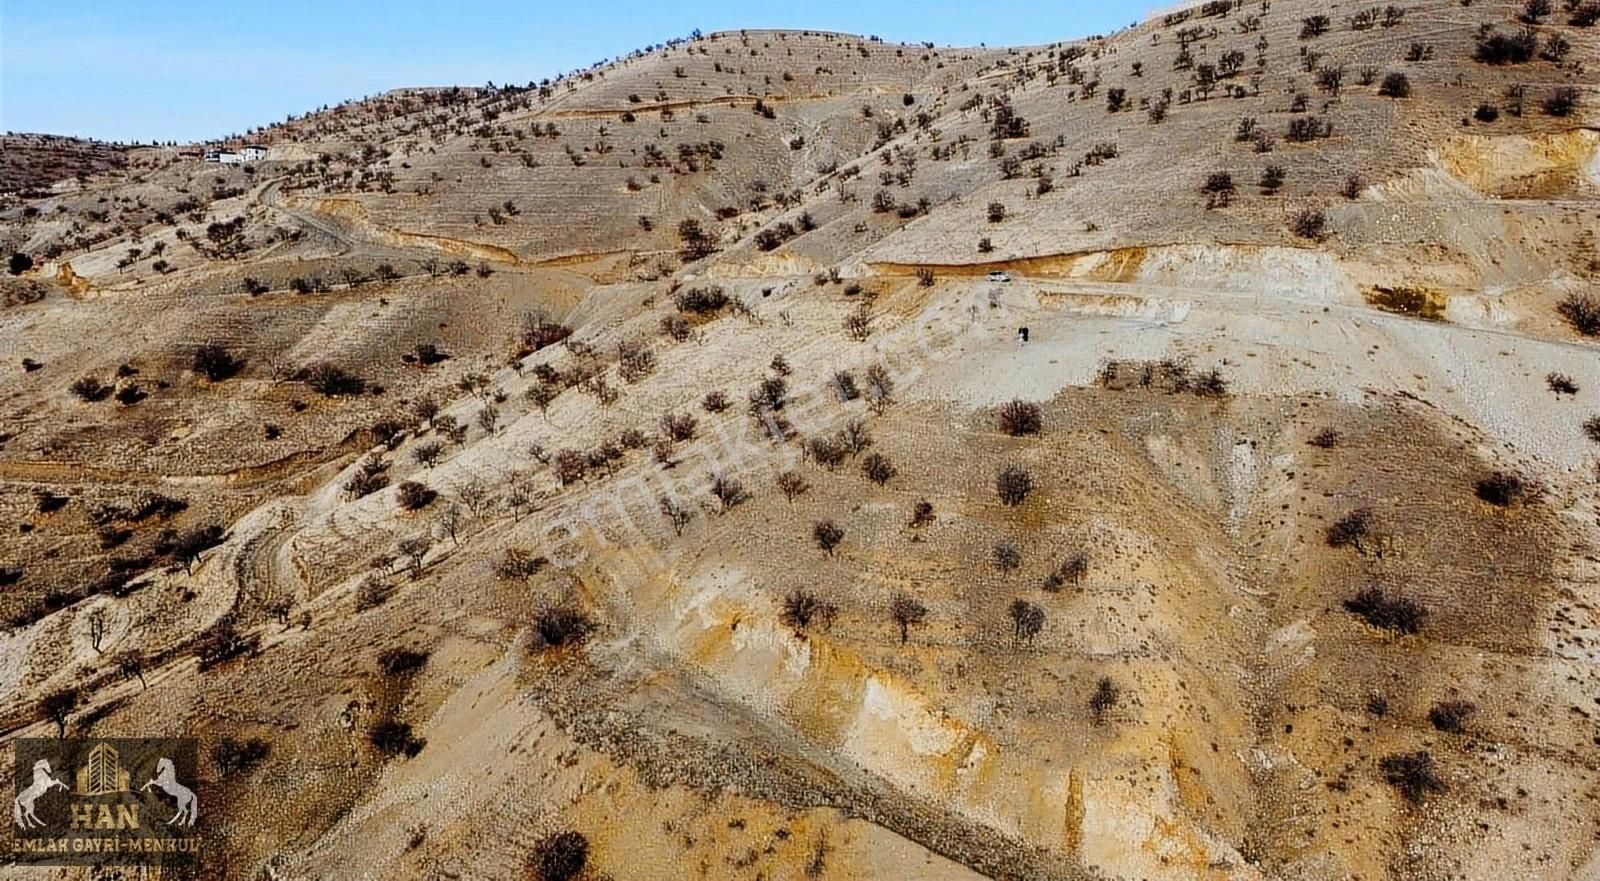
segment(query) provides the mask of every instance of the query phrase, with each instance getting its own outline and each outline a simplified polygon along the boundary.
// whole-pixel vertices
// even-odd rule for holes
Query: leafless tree
[[[108,630],[108,617],[104,607],[96,607],[89,612],[87,618],[91,646],[97,654],[102,653],[102,644]]]
[[[928,610],[923,604],[914,598],[904,593],[898,593],[892,599],[890,605],[890,615],[900,629],[901,643],[905,644],[908,639],[908,630],[909,626],[922,623],[926,618]]]
[[[812,533],[815,544],[831,557],[844,536],[844,530],[831,519],[824,519],[814,523]]]
[[[780,473],[776,479],[776,485],[790,502],[807,491],[810,485],[800,473],[792,470]]]
[[[693,516],[692,509],[663,494],[658,500],[659,509],[672,526],[676,535],[681,537],[685,528]]]

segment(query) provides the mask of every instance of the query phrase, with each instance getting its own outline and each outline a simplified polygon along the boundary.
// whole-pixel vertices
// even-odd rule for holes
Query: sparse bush
[[[719,286],[684,288],[674,295],[675,306],[681,312],[703,316],[713,315],[728,305],[730,301],[724,289]]]
[[[1518,17],[1521,22],[1531,25],[1536,25],[1552,13],[1552,5],[1550,0],[1525,0],[1523,11]]]
[[[1419,632],[1428,615],[1427,611],[1420,605],[1408,598],[1389,595],[1379,586],[1371,586],[1361,591],[1354,597],[1344,602],[1346,610],[1360,617],[1371,626],[1405,635],[1415,634]]]
[[[679,315],[670,315],[662,316],[660,324],[663,335],[679,342],[689,339],[692,334],[692,330],[689,324]]]
[[[392,678],[406,676],[415,673],[425,665],[429,656],[427,652],[401,648],[391,648],[381,651],[377,657],[379,669],[387,676]]]
[[[1042,412],[1039,404],[1015,399],[1000,406],[997,417],[997,426],[1001,432],[1013,437],[1039,434],[1042,428]]]
[[[1564,374],[1552,372],[1547,375],[1546,380],[1547,388],[1553,393],[1560,395],[1576,395],[1580,390],[1578,385],[1572,377]]]
[[[809,628],[814,620],[825,628],[830,627],[837,614],[837,607],[819,598],[814,594],[805,590],[795,590],[786,595],[780,614],[781,622],[797,632],[802,632]]]
[[[582,610],[566,606],[553,606],[540,611],[534,620],[534,648],[539,649],[552,649],[575,645],[583,641],[593,631],[595,624]]]
[[[897,468],[882,454],[874,452],[866,456],[862,461],[862,470],[864,475],[875,484],[882,486],[897,474]]]
[[[210,751],[211,759],[220,776],[227,777],[250,772],[264,762],[270,754],[270,744],[264,739],[257,737],[238,739],[231,737],[224,737],[214,743]]]
[[[1007,506],[1015,507],[1021,505],[1034,488],[1031,476],[1027,471],[1017,466],[1008,466],[999,472],[996,478],[996,490],[998,498]]]
[[[934,521],[934,506],[928,500],[919,500],[914,507],[912,518],[909,522],[909,526],[913,528],[919,528]]]
[[[1385,75],[1379,87],[1379,94],[1383,96],[1397,99],[1410,98],[1412,90],[1409,78],[1402,72],[1390,72]]]
[[[384,720],[375,724],[368,732],[369,743],[381,754],[390,758],[404,756],[408,758],[415,757],[424,748],[426,741],[415,736],[409,723],[395,720]]]
[[[1533,487],[1518,475],[1508,472],[1496,471],[1476,481],[1475,493],[1480,500],[1498,507],[1508,507],[1526,500],[1533,494]]]
[[[1447,787],[1438,776],[1431,756],[1426,750],[1412,753],[1393,754],[1380,759],[1379,766],[1387,783],[1399,790],[1408,801],[1419,803],[1430,793],[1444,792]]]
[[[1353,546],[1359,551],[1362,547],[1362,540],[1370,534],[1373,511],[1369,508],[1359,508],[1347,514],[1328,527],[1325,538],[1327,545],[1338,548]]]
[[[1290,229],[1295,235],[1302,238],[1313,240],[1319,240],[1324,236],[1326,228],[1326,217],[1322,209],[1310,208],[1300,210],[1291,220]]]
[[[992,548],[992,560],[996,568],[1003,574],[1008,575],[1020,568],[1022,562],[1021,551],[1013,542],[1003,541],[995,544]]]
[[[694,439],[696,435],[698,422],[693,416],[687,413],[671,413],[661,416],[660,425],[662,433],[674,441],[688,441]]]
[[[1474,58],[1477,62],[1493,65],[1521,64],[1532,60],[1537,49],[1537,33],[1531,28],[1525,28],[1512,36],[1497,32],[1490,28],[1480,35],[1474,51]]]
[[[818,547],[831,557],[844,536],[844,530],[831,519],[824,519],[814,523],[812,532],[813,540]]]
[[[1286,169],[1280,165],[1269,165],[1264,169],[1259,182],[1259,186],[1263,194],[1275,194],[1282,186],[1286,177]]]
[[[106,399],[113,392],[113,387],[103,382],[97,377],[86,375],[74,381],[69,387],[72,394],[85,402],[98,402]]]
[[[703,410],[708,413],[721,413],[731,405],[724,392],[717,390],[706,394],[702,400],[701,405]]]
[[[1543,110],[1547,115],[1555,117],[1569,117],[1579,105],[1579,92],[1575,87],[1563,86],[1555,89],[1544,99],[1541,105]]]
[[[582,834],[574,831],[565,831],[545,837],[535,844],[529,862],[534,881],[572,881],[578,877],[585,867],[588,853],[588,842]]]
[[[1472,702],[1454,700],[1436,703],[1429,711],[1428,716],[1430,722],[1436,730],[1448,733],[1462,733],[1465,729],[1467,721],[1476,711],[1476,707]]]
[[[655,371],[656,362],[653,351],[640,340],[626,340],[618,344],[618,365],[619,375],[627,382],[631,384],[637,383]]]
[[[1008,608],[1008,615],[1012,621],[1013,637],[1019,642],[1031,642],[1041,631],[1045,621],[1045,614],[1043,608],[1017,597]]]
[[[1474,117],[1478,122],[1487,123],[1492,123],[1498,120],[1500,113],[1498,106],[1490,103],[1480,103],[1474,111]]]
[[[232,614],[228,614],[219,619],[212,625],[202,632],[196,643],[196,653],[201,671],[243,655],[256,653],[259,643],[258,637],[240,631]]]
[[[811,487],[801,474],[795,471],[786,471],[777,475],[776,484],[778,488],[791,503],[799,496],[804,494]]]
[[[1103,676],[1097,681],[1096,688],[1089,700],[1089,707],[1094,720],[1095,724],[1102,724],[1106,716],[1117,704],[1120,696],[1114,682],[1108,677]]]
[[[432,467],[442,455],[443,447],[442,443],[436,440],[426,440],[418,443],[412,451],[412,460],[425,467]]]
[[[1579,333],[1586,336],[1600,336],[1600,297],[1587,294],[1571,293],[1558,304],[1557,313],[1570,324]]]
[[[1318,116],[1298,116],[1290,120],[1285,133],[1285,138],[1292,143],[1304,143],[1319,139],[1328,138],[1332,136],[1332,123]]]
[[[1042,586],[1045,591],[1053,593],[1057,592],[1067,585],[1079,585],[1088,572],[1088,556],[1080,551],[1068,557],[1059,564],[1054,570],[1047,575]]]
[[[749,498],[748,494],[739,480],[719,474],[712,476],[711,493],[718,502],[722,513],[726,513]]]
[[[1600,414],[1586,420],[1583,424],[1584,433],[1595,443],[1600,443]]]
[[[56,724],[58,728],[58,738],[64,738],[66,724],[72,713],[77,710],[81,702],[81,694],[76,687],[66,687],[50,692],[40,699],[37,706],[39,715]]]
[[[1302,26],[1298,37],[1303,40],[1312,39],[1326,34],[1331,24],[1328,15],[1317,14],[1302,19]]]
[[[405,481],[398,485],[396,499],[400,507],[408,511],[415,511],[423,509],[433,502],[437,496],[436,492],[422,483],[415,481]]]
[[[333,397],[359,394],[367,389],[365,380],[330,362],[324,361],[313,365],[302,371],[302,378],[313,390],[326,397]]]
[[[243,368],[244,361],[235,357],[225,346],[217,343],[210,343],[198,347],[193,354],[192,363],[194,372],[205,377],[210,382],[221,382],[233,377]]]
[[[512,547],[506,549],[493,565],[493,573],[497,578],[510,581],[527,579],[539,573],[549,562],[546,557],[535,555],[521,548]]]
[[[1210,173],[1202,185],[1199,192],[1206,197],[1207,210],[1224,207],[1230,204],[1235,193],[1235,187],[1231,174],[1224,171]]]
[[[897,593],[890,602],[890,616],[899,628],[902,646],[907,642],[909,626],[923,623],[926,618],[928,611],[925,605],[909,595],[902,593]]]
[[[662,514],[673,528],[676,535],[681,537],[684,529],[692,518],[693,514],[692,510],[669,496],[663,495],[658,498],[658,508]]]
[[[387,464],[378,456],[372,455],[365,458],[344,482],[341,488],[348,499],[358,499],[382,489],[388,485]]]
[[[355,599],[355,607],[358,612],[375,608],[385,603],[392,593],[390,586],[378,577],[369,575],[358,584]]]

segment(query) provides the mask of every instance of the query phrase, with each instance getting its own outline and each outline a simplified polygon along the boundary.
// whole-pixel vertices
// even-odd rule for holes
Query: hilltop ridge
[[[594,878],[1587,879],[1593,875],[1600,503],[1600,36],[1590,4],[1427,0],[1379,6],[1217,0],[1100,37],[1013,48],[944,48],[813,31],[727,31],[670,41],[557,79],[520,86],[397,90],[258,129],[266,159],[227,166],[156,147],[122,150],[125,163],[0,197],[5,249],[27,257],[0,285],[0,741],[64,730],[104,735],[181,731],[202,739],[210,878],[543,877],[564,858]],[[44,698],[75,699],[53,720]]]

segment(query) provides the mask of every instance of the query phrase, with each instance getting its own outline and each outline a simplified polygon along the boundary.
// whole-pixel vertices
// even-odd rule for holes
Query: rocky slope
[[[963,51],[816,33],[752,31],[696,36],[526,89],[400,91],[261,130],[269,160],[227,171],[159,151],[133,151],[127,168],[0,207],[6,246],[36,257],[0,310],[1,555],[0,710],[6,739],[51,731],[39,699],[68,688],[80,697],[69,727],[98,734],[186,733],[210,744],[260,741],[265,756],[236,774],[206,764],[211,878],[518,877],[558,832],[582,834],[593,878],[1590,878],[1595,871],[1597,490],[1600,276],[1600,106],[1586,9],[1427,2],[1373,10],[1281,2],[1199,6],[1100,39]]]

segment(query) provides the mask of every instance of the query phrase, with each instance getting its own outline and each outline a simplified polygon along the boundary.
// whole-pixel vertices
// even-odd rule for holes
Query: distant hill
[[[0,186],[0,192],[27,192],[44,189],[59,181],[75,177],[95,175],[126,167],[126,147],[93,140],[54,135],[25,133],[0,136]]]

